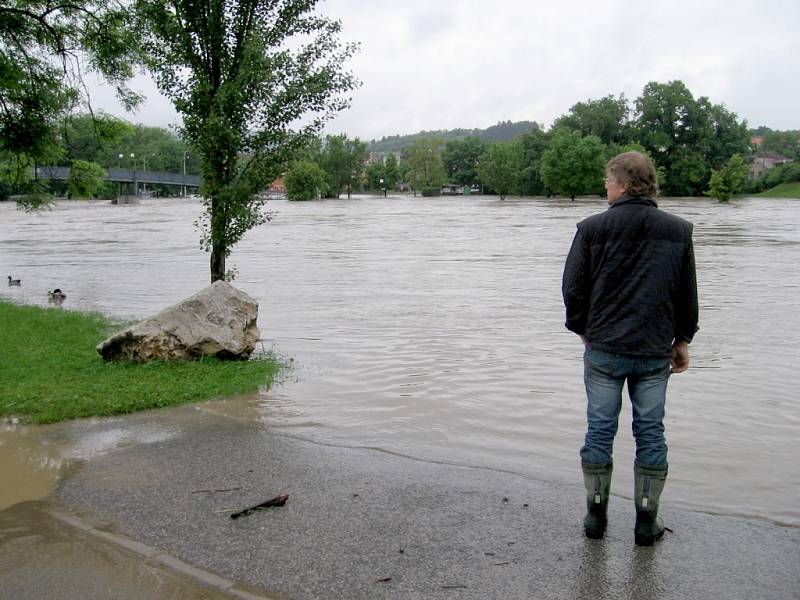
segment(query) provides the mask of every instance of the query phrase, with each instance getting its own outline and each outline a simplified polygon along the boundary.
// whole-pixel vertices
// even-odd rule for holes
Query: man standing
[[[653,198],[657,192],[656,173],[649,158],[639,152],[625,152],[607,163],[605,184],[610,209],[580,222],[564,268],[562,291],[566,309],[566,327],[581,336],[585,346],[584,363],[588,427],[580,454],[586,492],[587,514],[583,522],[587,538],[603,538],[606,527],[612,468],[613,441],[617,430],[623,384],[627,381],[632,406],[636,456],[634,467],[636,519],[634,532],[636,545],[651,545],[663,535],[664,525],[658,513],[660,495],[667,477],[667,451],[663,423],[667,383],[670,373],[684,372],[689,366],[688,345],[697,329],[698,309],[691,223],[660,210]]]

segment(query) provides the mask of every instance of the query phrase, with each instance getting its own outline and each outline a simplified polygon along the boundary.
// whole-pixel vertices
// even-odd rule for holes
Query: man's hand
[[[689,366],[689,356],[688,343],[684,341],[675,341],[673,344],[670,359],[673,374],[674,373],[681,373],[687,370]]]

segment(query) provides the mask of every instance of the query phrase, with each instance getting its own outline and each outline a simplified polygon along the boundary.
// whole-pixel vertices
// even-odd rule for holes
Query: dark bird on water
[[[8,285],[11,286],[21,286],[21,279],[13,279],[9,274],[8,279]]]
[[[60,288],[55,288],[54,290],[48,293],[49,301],[55,303],[59,304],[65,300],[67,296]]]

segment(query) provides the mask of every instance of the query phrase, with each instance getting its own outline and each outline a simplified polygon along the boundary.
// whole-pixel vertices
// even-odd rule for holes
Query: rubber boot
[[[583,522],[586,537],[593,539],[601,539],[604,535],[607,523],[607,510],[609,499],[613,464],[594,464],[582,463],[583,476],[586,494],[587,513]]]
[[[658,516],[659,502],[660,496],[664,487],[667,474],[667,466],[647,466],[634,464],[635,482],[635,504],[636,508],[635,537],[635,544],[641,546],[650,546],[662,537],[665,529],[662,519]]]

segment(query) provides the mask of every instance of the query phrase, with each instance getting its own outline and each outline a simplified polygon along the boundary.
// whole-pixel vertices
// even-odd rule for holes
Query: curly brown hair
[[[658,192],[657,177],[653,164],[649,157],[639,152],[629,151],[618,155],[608,161],[606,168],[607,175],[625,188],[625,194],[632,197],[645,196],[656,196]]]

